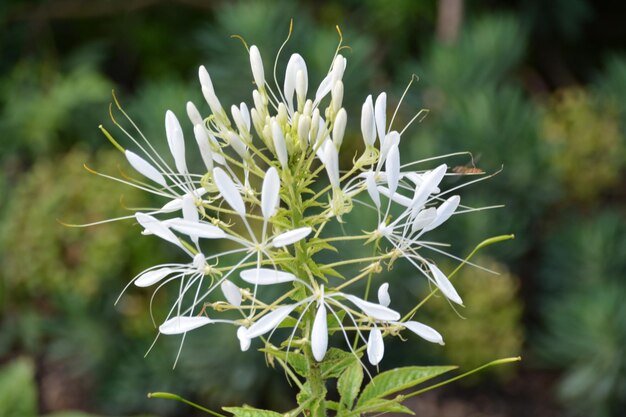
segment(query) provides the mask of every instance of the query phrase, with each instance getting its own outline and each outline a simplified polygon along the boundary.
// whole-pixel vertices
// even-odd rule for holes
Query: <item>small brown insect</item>
[[[453,173],[464,174],[482,174],[485,172],[481,169],[476,167],[461,166],[457,166],[452,169]]]

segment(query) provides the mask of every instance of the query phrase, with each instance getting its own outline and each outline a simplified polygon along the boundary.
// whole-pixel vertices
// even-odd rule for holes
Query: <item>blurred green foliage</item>
[[[588,202],[596,199],[604,192],[620,184],[622,170],[626,163],[626,142],[620,133],[618,117],[615,108],[590,95],[580,88],[559,91],[552,97],[546,107],[543,125],[544,136],[551,148],[550,153],[553,175],[561,180],[564,194]]]
[[[543,312],[546,318],[545,327],[537,339],[536,347],[539,354],[549,365],[566,369],[559,391],[560,396],[577,409],[579,415],[603,417],[618,415],[626,404],[626,308],[623,301],[626,296],[626,283],[623,278],[626,274],[626,224],[623,213],[604,211],[592,219],[576,216],[565,219],[548,235],[545,243],[546,257],[541,275],[544,286]]]
[[[0,368],[0,414],[4,417],[36,417],[40,415],[37,411],[37,387],[35,381],[35,367],[32,360],[22,356],[22,358],[17,358]],[[92,414],[89,414],[77,411],[64,411],[49,414],[45,414],[45,417],[96,417]]]
[[[159,415],[187,415],[189,409],[143,396],[149,391],[174,391],[202,403],[233,404],[244,402],[283,408],[282,375],[265,368],[258,353],[240,354],[233,329],[218,326],[187,338],[177,369],[171,370],[181,340],[160,338],[148,357],[142,358],[155,336],[148,312],[149,294],[130,290],[115,308],[112,304],[129,279],[156,259],[175,262],[178,256],[148,237],[139,238],[132,220],[82,229],[63,227],[58,221],[84,223],[126,214],[124,207],[154,204],[136,191],[85,172],[82,164],[113,175],[129,169],[98,131],[100,122],[124,142],[109,120],[107,107],[113,87],[125,109],[155,146],[165,148],[163,115],[167,108],[182,116],[187,99],[206,110],[195,75],[198,64],[207,65],[224,106],[247,101],[252,79],[244,46],[234,33],[261,47],[266,74],[271,74],[274,56],[288,32],[290,18],[295,18],[293,36],[277,62],[282,69],[292,51],[306,58],[312,85],[321,80],[339,40],[333,25],[341,26],[348,59],[344,105],[351,110],[341,163],[349,164],[355,148],[360,147],[358,110],[365,96],[387,89],[390,108],[394,108],[413,73],[419,76],[400,106],[393,128],[399,130],[422,108],[431,109],[428,117],[403,133],[403,148],[414,160],[462,150],[473,154],[446,159],[449,166],[474,166],[496,176],[460,191],[465,204],[474,207],[502,204],[506,207],[453,218],[433,239],[454,244],[450,252],[462,257],[478,242],[495,234],[516,233],[516,240],[485,250],[486,258],[506,263],[502,277],[492,277],[475,268],[465,268],[455,281],[468,306],[461,321],[441,298],[429,301],[427,322],[443,332],[447,347],[408,343],[388,347],[397,363],[419,359],[431,363],[455,362],[469,367],[500,355],[528,354],[527,368],[554,368],[563,375],[558,389],[562,402],[580,415],[619,416],[626,397],[624,298],[626,294],[625,232],[626,66],[621,20],[616,25],[608,2],[518,0],[506,3],[466,1],[459,38],[448,44],[435,38],[440,2],[358,0],[337,1],[138,2],[132,1],[56,2],[8,0],[0,5],[3,27],[0,84],[0,251],[0,360],[28,355],[36,360],[15,360],[0,375],[0,415],[37,415],[34,398],[47,410],[70,408],[120,415],[158,411]],[[391,297],[412,306],[429,288],[400,263],[392,271],[406,284]],[[165,290],[155,298],[154,311],[158,317],[170,296]],[[484,177],[446,178],[447,186]],[[190,124],[182,123],[191,139]],[[31,372],[38,373],[35,389]],[[340,250],[359,251],[357,245]]]

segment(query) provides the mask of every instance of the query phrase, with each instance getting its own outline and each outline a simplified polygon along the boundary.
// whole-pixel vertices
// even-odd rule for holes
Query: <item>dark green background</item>
[[[344,100],[350,119],[342,154],[344,167],[360,144],[358,125],[360,106],[367,94],[385,91],[394,107],[413,73],[419,75],[399,113],[397,127],[405,123],[422,107],[430,108],[429,117],[403,134],[402,162],[457,151],[472,151],[476,165],[487,172],[504,170],[494,178],[463,190],[463,200],[474,206],[504,204],[506,208],[454,218],[435,238],[453,243],[452,251],[462,257],[482,238],[513,232],[517,239],[483,251],[481,263],[502,272],[496,278],[468,268],[455,283],[468,304],[461,320],[440,298],[429,305],[422,317],[445,334],[445,349],[413,340],[389,346],[383,365],[452,363],[468,368],[498,357],[523,355],[523,362],[426,396],[410,404],[422,416],[620,416],[626,404],[626,105],[626,12],[620,1],[561,0],[473,1],[352,0],[348,1],[212,1],[190,0],[27,1],[7,0],[0,3],[0,263],[0,415],[26,417],[72,409],[100,415],[194,415],[187,406],[144,397],[149,391],[172,391],[213,407],[246,403],[283,410],[294,400],[281,372],[266,368],[261,353],[239,352],[233,329],[214,327],[189,336],[179,365],[172,371],[179,340],[161,339],[147,358],[143,357],[155,334],[148,313],[149,292],[131,290],[115,308],[113,302],[130,277],[150,265],[172,258],[168,247],[140,236],[131,221],[83,229],[66,228],[57,221],[84,223],[126,214],[124,207],[150,204],[145,195],[86,173],[82,163],[112,174],[128,167],[97,129],[101,122],[114,131],[107,114],[112,89],[146,135],[163,148],[163,114],[169,108],[183,117],[186,100],[202,103],[196,75],[199,64],[208,66],[222,104],[250,101],[251,81],[247,54],[234,33],[259,46],[268,64],[286,35],[290,17],[296,27],[278,68],[283,68],[290,53],[299,51],[307,61],[312,85],[320,81],[337,44],[336,23],[342,28],[348,61]],[[455,2],[464,6],[458,26],[438,19]],[[397,302],[411,303],[427,289],[408,286]],[[399,264],[393,270],[398,281],[412,270]],[[169,302],[165,293],[156,298],[157,313]],[[467,165],[469,158],[457,158],[448,165]],[[448,272],[455,263],[439,259]]]

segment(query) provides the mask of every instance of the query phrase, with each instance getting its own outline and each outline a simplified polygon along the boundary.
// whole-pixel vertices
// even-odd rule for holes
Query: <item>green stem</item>
[[[184,403],[207,413],[212,415],[216,417],[228,417],[223,414],[217,412],[206,408],[183,398],[175,394],[163,392],[154,392],[147,395],[148,398],[157,398],[175,400]]]
[[[494,366],[515,362],[521,361],[521,357],[517,356],[519,357],[514,357],[501,359],[490,362],[474,369],[452,378],[419,390],[409,394],[403,396],[403,399],[407,399],[425,392],[439,387],[463,378],[489,367]]]

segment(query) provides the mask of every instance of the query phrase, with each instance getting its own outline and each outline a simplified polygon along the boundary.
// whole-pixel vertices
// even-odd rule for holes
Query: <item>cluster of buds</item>
[[[380,282],[376,302],[347,292],[357,284],[384,276],[386,265],[403,258],[453,303],[462,304],[462,299],[444,273],[422,253],[425,249],[441,253],[438,243],[423,240],[424,234],[444,224],[452,215],[473,210],[460,205],[460,197],[453,194],[457,187],[444,191],[439,186],[449,171],[444,163],[431,170],[418,170],[419,160],[402,166],[399,148],[403,131],[392,130],[393,116],[388,124],[387,94],[366,97],[359,116],[364,149],[349,167],[340,168],[340,154],[349,115],[343,106],[345,57],[336,52],[328,73],[311,96],[307,66],[300,54],[293,54],[288,61],[282,86],[269,87],[258,47],[248,48],[254,84],[251,106],[244,102],[224,110],[208,72],[202,65],[199,70],[200,87],[211,112],[202,111],[189,101],[186,114],[193,127],[196,146],[204,166],[200,173],[192,173],[187,166],[186,143],[177,115],[168,110],[165,116],[165,132],[171,156],[161,156],[143,135],[137,139],[126,131],[136,150],[125,149],[102,127],[103,132],[125,155],[129,163],[146,180],[118,179],[164,199],[160,207],[133,214],[144,235],[152,235],[180,248],[188,257],[188,262],[158,264],[141,272],[130,282],[139,287],[153,287],[155,293],[168,284],[178,285],[178,295],[158,330],[165,335],[183,334],[210,324],[223,323],[234,326],[242,350],[247,350],[256,337],[267,343],[277,327],[291,328],[281,346],[306,350],[317,362],[325,359],[330,333],[342,332],[348,348],[356,355],[365,350],[370,363],[376,365],[384,356],[383,338],[408,330],[430,342],[443,344],[442,336],[434,329],[412,319],[414,311],[404,317],[390,306],[389,283]],[[358,235],[331,235],[339,228],[325,227],[331,222],[345,222],[356,201],[377,214],[377,222]],[[372,248],[373,256],[324,263],[318,253],[331,250],[340,242],[357,242]],[[263,288],[270,286],[285,289],[278,298],[264,301]],[[343,277],[338,270],[361,265],[360,272]],[[219,239],[227,249],[207,256],[207,248],[214,250]],[[349,331],[361,345],[350,340]],[[421,110],[411,122],[424,114]]]

